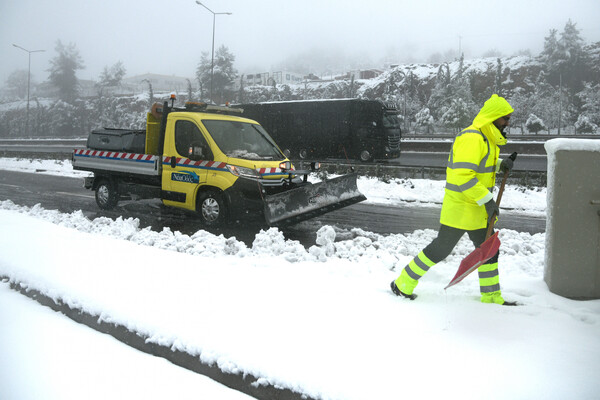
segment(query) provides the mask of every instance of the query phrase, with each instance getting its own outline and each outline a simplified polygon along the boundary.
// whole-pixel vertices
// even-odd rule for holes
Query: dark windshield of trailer
[[[285,157],[278,148],[273,140],[265,130],[260,125],[235,121],[213,120],[202,120],[203,123],[221,151],[228,157],[252,160],[283,160]]]

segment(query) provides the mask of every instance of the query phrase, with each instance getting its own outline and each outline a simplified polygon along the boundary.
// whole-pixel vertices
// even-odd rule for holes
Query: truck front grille
[[[400,135],[389,135],[388,138],[388,148],[393,151],[394,150],[399,150],[400,148]]]

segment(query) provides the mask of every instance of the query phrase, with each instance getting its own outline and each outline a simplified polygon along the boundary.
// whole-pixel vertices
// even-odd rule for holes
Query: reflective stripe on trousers
[[[405,268],[408,275],[413,279],[418,280],[432,267],[437,263],[432,262],[422,251],[413,259],[409,263]]]
[[[480,293],[488,293],[498,291],[500,291],[499,276],[498,265],[498,261],[493,263],[481,265],[478,269],[480,288]]]

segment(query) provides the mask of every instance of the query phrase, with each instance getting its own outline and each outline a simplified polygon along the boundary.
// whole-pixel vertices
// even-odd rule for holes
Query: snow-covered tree
[[[584,42],[576,25],[569,19],[559,37],[557,37],[557,30],[552,29],[549,36],[545,38],[544,49],[541,54],[548,77],[549,82],[554,86],[563,86],[569,89],[572,93],[576,93],[582,89],[582,83],[589,74],[590,66],[583,48]]]
[[[126,70],[122,62],[120,61],[110,67],[105,66],[100,76],[99,86],[104,87],[112,87],[119,86],[121,83],[123,78],[126,74]]]
[[[470,125],[473,118],[472,108],[468,105],[466,101],[461,98],[452,99],[450,106],[446,110],[441,118],[441,122],[445,125],[449,126],[453,128],[457,131]]]
[[[211,79],[212,81],[212,89],[213,97],[221,102],[224,102],[225,92],[237,77],[237,71],[233,66],[236,57],[229,51],[227,47],[223,45],[215,51],[214,64],[214,69],[212,66],[212,57],[206,52],[202,52],[201,60],[196,72],[197,78],[204,89],[211,88]]]
[[[575,124],[575,127],[578,133],[594,133],[598,130],[598,126],[592,122],[588,116],[584,115],[580,115],[577,120]]]
[[[449,64],[445,63],[439,66],[434,86],[429,97],[428,106],[434,116],[441,116],[449,105],[453,95],[451,83],[451,76]]]
[[[494,85],[494,93],[498,94],[499,96],[504,97],[503,91],[502,89],[503,73],[503,69],[502,62],[501,58],[497,58],[497,62],[495,78]]]
[[[27,70],[14,70],[8,77],[6,81],[6,89],[10,95],[20,99],[24,99],[27,95],[29,74]]]
[[[429,107],[423,107],[415,116],[415,122],[418,128],[419,127],[425,128],[427,135],[433,132],[434,119],[430,112]]]
[[[58,90],[60,99],[69,102],[74,101],[78,95],[79,84],[76,75],[76,71],[84,68],[83,62],[75,45],[72,43],[66,46],[58,39],[55,48],[57,56],[50,60],[49,76],[49,80]]]
[[[511,97],[507,99],[515,111],[511,118],[511,127],[517,128],[517,127],[521,129],[521,133],[524,133],[525,126],[527,119],[529,115],[532,111],[532,105],[531,96],[525,88],[519,87],[513,93]]]
[[[533,114],[530,114],[528,119],[527,120],[525,125],[529,132],[533,132],[535,134],[543,130],[548,130],[548,129],[544,123],[540,118]]]
[[[581,103],[581,108],[584,115],[588,117],[591,122],[596,125],[600,125],[600,84],[593,85],[588,83],[581,92],[577,95]]]
[[[559,61],[560,49],[557,36],[558,31],[555,29],[551,29],[548,36],[545,39],[544,43],[544,47],[540,55],[545,64],[548,71],[553,71],[557,69],[557,65]]]

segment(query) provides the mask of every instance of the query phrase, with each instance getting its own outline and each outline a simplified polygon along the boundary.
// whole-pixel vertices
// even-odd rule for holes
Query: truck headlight
[[[226,167],[229,171],[231,173],[236,176],[252,178],[258,178],[259,176],[258,172],[256,170],[249,168],[239,166],[231,165],[228,164]]]

